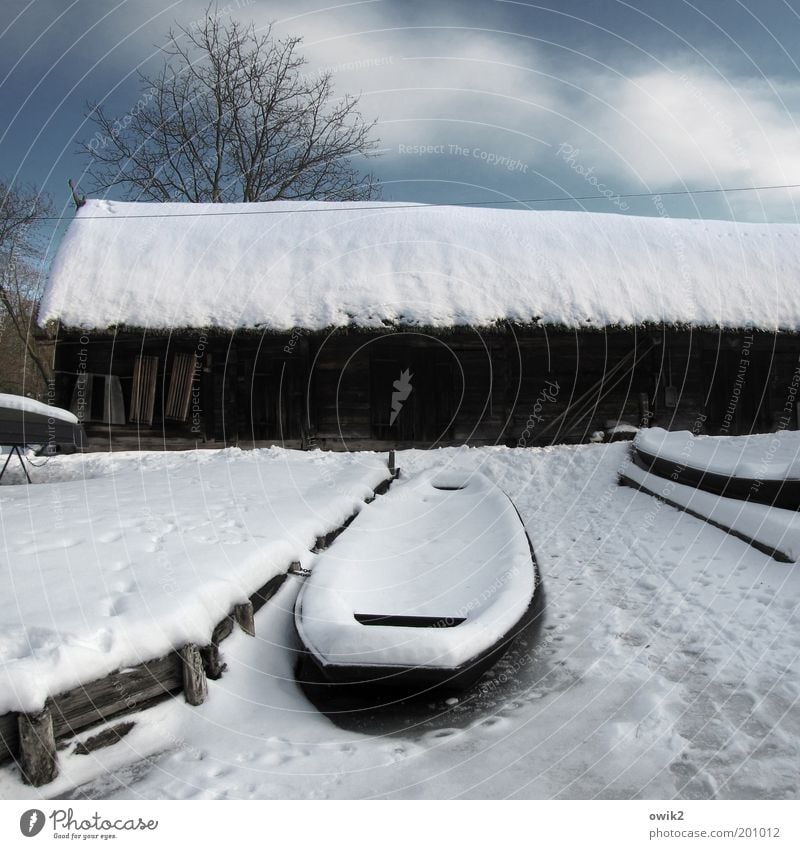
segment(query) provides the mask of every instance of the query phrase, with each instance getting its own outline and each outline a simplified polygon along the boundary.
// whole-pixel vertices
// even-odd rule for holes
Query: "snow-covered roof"
[[[800,330],[800,225],[758,224],[573,212],[502,210],[486,208],[375,203],[276,202],[256,204],[146,204],[91,200],[75,215],[54,262],[40,312],[41,322],[57,319],[67,326],[94,329],[119,326],[161,328],[205,327],[316,330],[334,326],[382,327],[388,323],[426,327],[487,326],[503,320],[573,327],[631,326],[645,323]]]

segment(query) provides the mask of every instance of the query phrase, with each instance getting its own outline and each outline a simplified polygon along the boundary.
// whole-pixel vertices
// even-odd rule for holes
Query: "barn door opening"
[[[253,440],[289,440],[298,438],[300,421],[296,396],[296,373],[293,364],[283,359],[264,360],[250,380],[249,404],[250,412],[249,431]]]
[[[769,430],[769,414],[766,393],[769,382],[770,365],[768,353],[744,348],[740,349],[715,351],[706,353],[706,372],[713,375],[709,393],[712,413],[711,431],[723,435],[738,435]]]

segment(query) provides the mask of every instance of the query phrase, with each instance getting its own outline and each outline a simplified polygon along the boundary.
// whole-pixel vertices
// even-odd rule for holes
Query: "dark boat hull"
[[[685,464],[662,458],[634,446],[632,452],[632,460],[643,470],[654,474],[662,478],[693,487],[714,494],[734,499],[751,501],[792,510],[800,510],[800,479],[777,480],[771,479],[756,479],[710,472]]]
[[[536,606],[533,599],[525,614],[512,629],[485,651],[458,667],[416,667],[349,665],[331,665],[322,663],[306,648],[302,657],[306,667],[303,677],[308,674],[308,666],[313,667],[313,678],[331,685],[355,685],[361,687],[394,689],[402,691],[405,696],[435,689],[462,690],[471,686],[480,679],[483,674],[494,666],[508,650],[516,637],[531,624],[534,618]]]

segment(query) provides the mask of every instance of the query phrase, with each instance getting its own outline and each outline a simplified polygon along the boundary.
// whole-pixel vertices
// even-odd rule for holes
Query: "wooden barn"
[[[90,200],[77,212],[53,264],[39,319],[56,327],[56,403],[77,413],[94,449],[256,445],[353,449],[465,444],[526,446],[612,438],[649,424],[698,432],[736,434],[798,427],[796,400],[800,364],[800,226],[581,213],[519,211],[405,204],[284,202],[240,205],[137,204]]]

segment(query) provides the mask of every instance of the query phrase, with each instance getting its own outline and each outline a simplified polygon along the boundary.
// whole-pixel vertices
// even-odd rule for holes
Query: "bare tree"
[[[48,340],[47,334],[36,325],[36,317],[43,276],[41,270],[41,253],[36,240],[41,218],[51,213],[51,200],[34,188],[11,185],[0,179],[0,331],[11,330],[18,343],[10,345],[3,332],[3,370],[13,369],[18,377],[10,382],[22,386],[31,370],[45,385],[51,379],[51,370],[43,349]],[[5,373],[4,382],[9,382],[9,376]]]
[[[303,73],[307,61],[296,52],[301,38],[274,39],[271,28],[262,34],[235,21],[224,25],[209,9],[201,26],[170,31],[163,66],[157,76],[140,75],[141,95],[133,109],[120,119],[109,116],[99,104],[91,104],[89,116],[97,131],[80,146],[91,158],[88,168],[95,192],[119,185],[129,198],[169,201],[212,202],[287,199],[314,199],[358,200],[373,196],[377,190],[372,176],[361,174],[352,159],[373,153],[377,143],[370,137],[374,124],[365,123],[357,110],[358,97],[335,98],[331,72]]]

